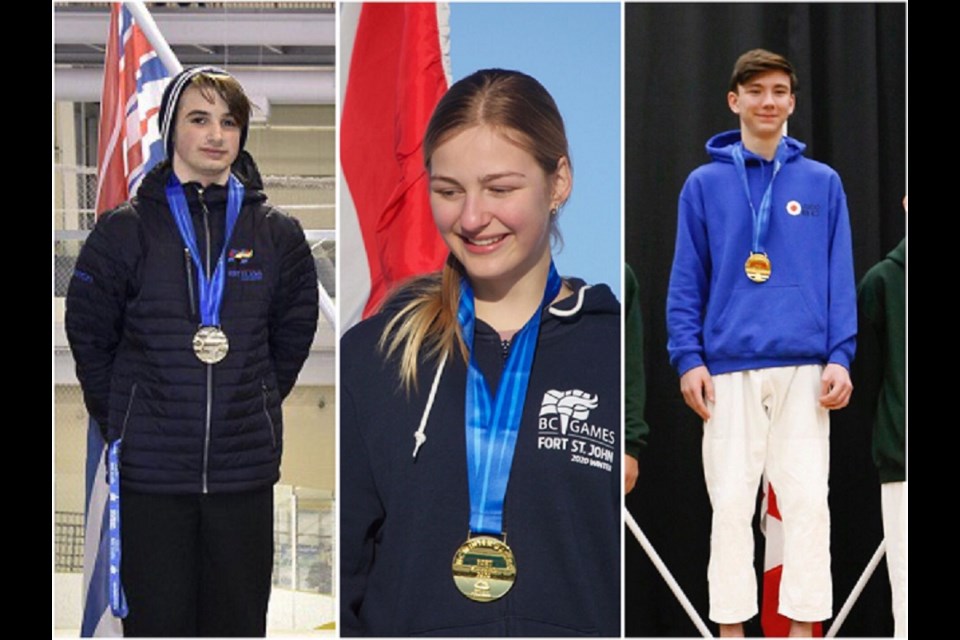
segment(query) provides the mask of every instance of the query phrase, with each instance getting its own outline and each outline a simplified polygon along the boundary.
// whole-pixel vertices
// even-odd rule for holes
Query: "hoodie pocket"
[[[705,345],[709,357],[724,359],[730,358],[739,359],[754,357],[776,358],[791,357],[811,357],[821,355],[826,349],[825,320],[819,317],[799,286],[770,286],[764,283],[733,290],[729,299],[709,327]]]

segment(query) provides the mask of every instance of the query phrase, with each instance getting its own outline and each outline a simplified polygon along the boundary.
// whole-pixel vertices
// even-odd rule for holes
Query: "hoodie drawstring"
[[[578,292],[577,302],[572,308],[564,310],[555,308],[553,306],[549,307],[549,312],[554,315],[560,317],[569,317],[577,314],[580,310],[584,301],[584,298],[586,290],[590,289],[592,285],[585,285],[581,286]]]
[[[447,357],[445,352],[440,361],[430,390],[425,408],[418,428],[414,435],[415,441],[415,445],[412,456],[415,460],[419,450],[426,440],[425,431],[426,426],[435,398]]]

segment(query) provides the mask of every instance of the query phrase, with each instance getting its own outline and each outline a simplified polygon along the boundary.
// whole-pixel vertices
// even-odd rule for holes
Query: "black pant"
[[[185,637],[190,636],[264,636],[273,562],[273,489],[269,488],[250,492],[226,494],[182,495],[147,494],[124,490],[121,495],[122,580],[130,612],[123,623],[125,636]]]

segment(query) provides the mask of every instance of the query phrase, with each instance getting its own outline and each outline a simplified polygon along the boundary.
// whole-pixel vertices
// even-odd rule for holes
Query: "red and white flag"
[[[371,314],[385,295],[397,283],[413,275],[439,270],[448,251],[435,227],[429,205],[428,181],[422,158],[422,138],[433,109],[449,85],[449,7],[444,3],[365,3],[361,6],[344,4],[341,9],[341,63],[347,66],[340,77],[346,78],[340,127],[340,157],[345,189],[341,187],[340,246],[341,281],[338,289],[342,331]]]
[[[763,589],[761,611],[761,626],[765,637],[788,637],[790,628],[790,619],[779,613],[779,596],[783,565],[783,551],[784,537],[782,519],[779,511],[775,492],[765,474],[763,480],[763,498],[761,508],[761,527],[766,539],[765,550]],[[813,637],[823,637],[822,622],[816,622],[813,627]]]
[[[119,205],[133,195],[146,172],[165,156],[160,134],[158,114],[163,91],[171,76],[141,28],[136,24],[129,9],[113,2],[107,43],[101,101],[98,148],[98,172],[96,210],[97,215]]]

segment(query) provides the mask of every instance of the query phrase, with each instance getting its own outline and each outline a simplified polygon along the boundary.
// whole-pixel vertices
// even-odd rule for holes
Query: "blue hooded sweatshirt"
[[[680,375],[702,364],[714,375],[735,371],[795,365],[837,363],[849,369],[855,350],[857,313],[850,230],[845,194],[838,174],[830,166],[803,157],[804,144],[785,135],[787,157],[773,184],[769,226],[764,248],[772,265],[769,280],[758,284],[747,278],[743,267],[752,249],[753,215],[732,157],[733,147],[740,143],[740,131],[730,131],[713,136],[705,145],[713,161],[692,171],[680,194],[676,245],[667,301],[668,346],[671,362]],[[756,211],[773,174],[774,163],[743,149],[750,193]]]

